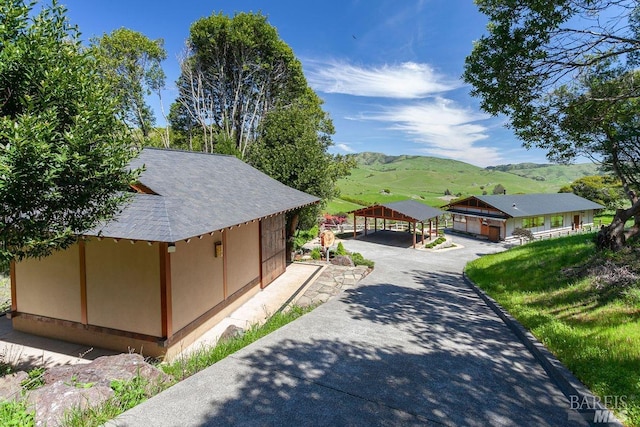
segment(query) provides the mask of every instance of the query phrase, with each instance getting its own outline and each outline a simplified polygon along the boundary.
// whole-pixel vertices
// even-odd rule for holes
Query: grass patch
[[[262,325],[253,325],[240,336],[224,340],[211,347],[203,347],[188,356],[179,358],[172,363],[160,366],[164,372],[179,380],[184,379],[208,367],[274,331],[316,308],[312,306],[308,307],[293,306],[288,310],[276,313],[272,316]]]
[[[26,427],[35,425],[35,414],[27,409],[27,403],[24,401],[2,401],[0,404],[0,426],[15,426]]]
[[[150,383],[147,379],[138,376],[128,381],[113,381],[110,386],[114,391],[114,396],[98,407],[90,408],[84,410],[76,409],[66,413],[61,425],[64,427],[88,427],[102,425],[126,411],[143,402],[149,398],[165,389],[166,385]]]
[[[508,311],[543,343],[595,394],[604,400],[605,396],[625,396],[625,408],[611,408],[628,425],[640,427],[640,284],[602,284],[602,277],[597,277],[597,268],[615,263],[619,266],[638,268],[637,247],[622,253],[596,253],[592,233],[536,242],[501,253],[483,257],[468,264],[465,273]]]

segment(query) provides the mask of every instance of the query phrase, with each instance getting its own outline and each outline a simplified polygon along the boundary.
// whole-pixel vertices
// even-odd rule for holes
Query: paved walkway
[[[318,425],[359,425],[546,426],[585,425],[571,410],[568,400],[526,348],[500,319],[463,280],[461,273],[468,260],[502,249],[499,245],[456,237],[456,249],[430,253],[354,240],[344,242],[345,247],[376,261],[376,269],[358,284],[299,319],[125,413],[108,424],[117,426]]]

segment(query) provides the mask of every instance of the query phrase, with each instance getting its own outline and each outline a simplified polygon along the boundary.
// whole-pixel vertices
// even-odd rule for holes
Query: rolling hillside
[[[338,182],[342,197],[329,203],[327,210],[332,213],[349,211],[364,205],[376,203],[385,203],[412,198],[432,206],[438,207],[447,203],[446,190],[454,196],[480,195],[486,192],[491,195],[495,185],[500,184],[510,193],[544,193],[557,192],[560,188],[585,175],[593,175],[598,173],[595,165],[588,164],[568,165],[541,165],[533,164],[505,165],[487,168],[482,168],[458,161],[424,156],[388,156],[378,153],[360,153],[355,156],[359,166],[346,178]]]

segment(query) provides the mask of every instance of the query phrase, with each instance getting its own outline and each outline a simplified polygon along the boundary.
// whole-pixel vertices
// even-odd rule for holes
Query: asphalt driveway
[[[347,240],[343,246],[376,261],[376,269],[354,288],[329,301],[307,315],[120,416],[110,425],[127,426],[312,425],[358,425],[545,426],[579,425],[580,420],[569,416],[570,403],[525,347],[490,308],[463,281],[461,273],[466,262],[481,255],[502,250],[500,245],[455,237],[456,249],[430,253],[358,240]]]

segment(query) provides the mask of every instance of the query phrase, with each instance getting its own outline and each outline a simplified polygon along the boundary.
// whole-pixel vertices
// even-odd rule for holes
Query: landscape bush
[[[526,239],[527,241],[531,241],[534,240],[534,236],[530,229],[522,228],[515,228],[512,234],[514,236]]]
[[[424,247],[429,249],[434,247],[445,242],[446,240],[446,238],[442,236],[441,236],[432,242],[425,244]]]
[[[337,246],[335,251],[335,255],[343,256],[348,254],[342,242],[339,242]]]
[[[373,269],[375,262],[374,261],[366,259],[361,254],[357,252],[353,252],[352,254],[351,252],[351,258],[355,266],[363,265]]]
[[[319,230],[317,225],[307,230],[297,230],[295,237],[294,235],[293,248],[295,251],[300,250],[304,244],[318,236]]]

